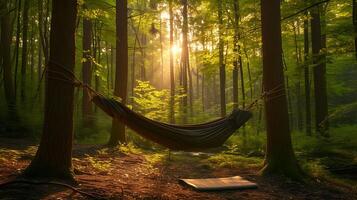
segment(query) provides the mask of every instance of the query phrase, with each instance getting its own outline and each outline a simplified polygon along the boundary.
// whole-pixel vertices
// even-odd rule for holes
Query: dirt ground
[[[74,166],[80,173],[75,177],[78,183],[77,188],[88,193],[107,199],[204,199],[255,199],[259,200],[270,199],[344,199],[357,199],[356,192],[344,187],[325,183],[321,181],[306,184],[298,183],[275,177],[265,178],[257,175],[258,168],[243,169],[235,168],[213,168],[201,163],[199,158],[190,160],[191,155],[186,155],[188,159],[182,159],[178,161],[174,159],[154,164],[150,161],[144,155],[117,151],[103,150],[102,146],[84,145],[74,145]],[[32,143],[24,140],[19,140],[0,138],[0,183],[14,179],[28,165],[36,150],[36,146]],[[91,199],[69,189],[56,185],[41,185],[14,184],[0,188],[0,199],[76,199]],[[236,176],[236,174],[258,184],[258,189],[205,192],[200,192],[179,183],[178,178],[196,178],[215,177]]]

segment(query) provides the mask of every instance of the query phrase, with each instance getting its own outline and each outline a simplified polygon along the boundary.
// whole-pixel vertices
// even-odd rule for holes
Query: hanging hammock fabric
[[[105,97],[99,94],[97,94],[92,97],[93,102],[106,113],[112,117],[117,119],[123,123],[143,137],[173,150],[194,151],[217,147],[221,146],[234,132],[250,119],[252,115],[249,111],[239,110],[235,110],[228,116],[210,122],[192,125],[176,125],[164,123],[152,120],[134,112],[122,103],[114,99]]]

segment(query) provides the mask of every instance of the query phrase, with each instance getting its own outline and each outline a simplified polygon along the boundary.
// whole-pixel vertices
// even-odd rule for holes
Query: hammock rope
[[[281,84],[271,90],[263,92],[261,96],[250,104],[247,108],[247,110],[242,110],[238,109],[233,111],[230,115],[208,122],[199,124],[183,125],[179,125],[171,124],[155,121],[133,111],[124,104],[112,98],[108,98],[96,91],[87,84],[84,83],[76,77],[74,73],[59,63],[50,60],[48,64],[52,64],[60,68],[65,71],[48,70],[46,65],[45,70],[47,74],[47,78],[70,84],[78,88],[82,88],[87,91],[92,102],[110,116],[120,121],[140,135],[147,139],[173,150],[195,151],[218,147],[222,145],[233,133],[247,122],[252,116],[252,114],[249,110],[253,108],[261,99],[265,98],[266,102],[286,94],[285,91]]]

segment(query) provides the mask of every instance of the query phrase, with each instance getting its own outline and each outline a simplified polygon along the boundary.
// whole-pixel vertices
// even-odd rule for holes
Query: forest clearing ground
[[[80,172],[85,172],[75,176],[80,189],[87,192],[109,199],[121,199],[124,195],[124,199],[357,199],[356,193],[344,188],[330,184],[316,182],[305,184],[298,183],[279,178],[264,178],[256,175],[260,166],[241,167],[215,166],[207,164],[207,156],[195,156],[191,154],[173,154],[170,161],[163,154],[137,153],[107,149],[97,145],[75,145],[73,156],[74,167]],[[36,151],[34,144],[26,140],[0,138],[0,178],[1,182],[15,178],[29,163]],[[87,198],[66,188],[52,185],[22,185],[16,184],[0,190],[0,199],[83,199]],[[239,190],[208,192],[199,192],[178,183],[179,178],[196,178],[215,177],[236,176],[236,174],[258,184],[259,188],[251,190]]]

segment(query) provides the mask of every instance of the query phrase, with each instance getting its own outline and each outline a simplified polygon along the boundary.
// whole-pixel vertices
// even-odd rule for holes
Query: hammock
[[[106,113],[110,116],[117,119],[123,123],[143,137],[159,144],[173,150],[177,150],[194,151],[217,147],[221,146],[234,132],[250,119],[252,115],[249,111],[235,110],[228,116],[210,122],[192,125],[176,125],[164,123],[152,120],[134,112],[122,103],[114,99],[105,97],[99,94],[95,94],[92,98],[93,102]]]
[[[134,112],[122,103],[112,98],[107,98],[97,92],[88,85],[82,82],[69,70],[63,65],[52,60],[48,62],[62,68],[63,72],[44,70],[60,76],[56,77],[48,75],[48,78],[73,84],[76,87],[80,87],[86,90],[94,103],[106,113],[110,116],[120,121],[143,137],[159,144],[173,150],[196,151],[202,150],[210,148],[219,147],[239,128],[247,122],[252,116],[251,112],[237,109],[227,116],[210,122],[192,125],[176,125],[164,123],[152,120]],[[248,107],[251,107],[258,102],[258,98]],[[279,87],[273,90],[275,90],[280,91]]]

